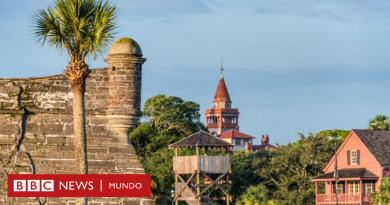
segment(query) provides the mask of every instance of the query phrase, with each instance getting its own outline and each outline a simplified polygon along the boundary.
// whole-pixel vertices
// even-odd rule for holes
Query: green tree
[[[332,130],[325,130],[321,131],[318,133],[316,133],[321,135],[328,136],[332,139],[331,140],[337,143],[337,146],[340,146],[344,141],[349,134],[350,132],[350,130],[345,130],[336,129]]]
[[[369,124],[366,129],[371,130],[389,130],[390,126],[390,119],[385,115],[376,115],[374,118],[369,120]]]
[[[86,147],[85,113],[84,102],[84,98],[86,83],[86,79],[91,71],[85,60],[88,55],[93,59],[102,54],[107,48],[114,35],[116,12],[116,7],[108,1],[94,0],[57,0],[54,4],[45,9],[41,9],[33,15],[34,30],[33,34],[37,41],[42,43],[42,47],[46,43],[61,53],[65,52],[69,55],[70,61],[64,71],[64,75],[70,80],[73,97],[73,113],[75,156],[75,172],[79,174],[87,174],[88,170],[87,162]],[[81,204],[83,200],[78,198],[75,203]]]
[[[263,179],[268,179],[263,183],[269,187],[276,187],[272,192],[274,199],[278,200],[278,204],[291,204],[298,205],[315,204],[315,186],[310,180],[310,178],[323,173],[322,169],[327,165],[333,154],[334,150],[334,146],[328,136],[310,134],[306,137],[302,134],[300,134],[300,138],[297,142],[279,146],[273,150],[273,154],[271,159],[266,168],[263,168],[256,171],[256,174]]]
[[[230,192],[235,200],[236,199],[241,196],[250,185],[257,185],[267,180],[256,174],[256,171],[260,171],[267,167],[273,153],[263,149],[255,152],[246,152],[242,150],[236,151],[232,154],[231,159],[232,173],[230,178],[232,182],[233,186]]]
[[[185,135],[189,135],[189,134],[204,128],[204,125],[199,121],[201,116],[199,112],[200,107],[199,104],[189,101],[185,101],[178,97],[172,96],[167,97],[161,94],[148,99],[145,103],[143,111],[143,116],[146,118],[144,119],[149,121],[154,128],[158,130],[174,131]]]
[[[269,200],[269,195],[268,190],[264,185],[261,185],[257,186],[249,186],[246,190],[238,199],[236,205],[274,205],[275,203],[271,200]]]
[[[174,181],[174,176],[172,173],[174,151],[168,149],[167,146],[184,138],[200,130],[207,130],[200,120],[199,105],[190,101],[185,101],[178,97],[171,96],[167,97],[161,94],[148,99],[145,104],[143,111],[143,122],[129,134],[129,138],[135,149],[142,163],[146,173],[151,174],[152,182],[152,190],[155,195],[165,194],[169,195]],[[195,154],[194,150],[181,149],[179,155]],[[213,154],[211,152],[207,154]]]
[[[390,183],[387,177],[384,177],[381,182],[380,188],[379,191],[375,191],[372,196],[372,202],[379,205],[386,205],[390,204]]]

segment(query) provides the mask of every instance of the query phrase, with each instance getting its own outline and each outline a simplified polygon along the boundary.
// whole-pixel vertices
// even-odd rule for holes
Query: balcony
[[[236,128],[238,127],[238,123],[222,123],[222,127],[225,128]],[[218,128],[219,123],[208,123],[207,126],[209,128]]]
[[[338,194],[338,204],[347,205],[370,205],[373,203],[370,203],[371,198],[371,194]],[[336,204],[336,194],[317,194],[316,197],[316,205],[331,205]]]

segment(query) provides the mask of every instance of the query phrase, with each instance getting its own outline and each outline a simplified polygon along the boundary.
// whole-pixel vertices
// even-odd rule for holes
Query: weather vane
[[[221,78],[223,78],[223,69],[224,71],[222,61],[222,56],[221,58],[221,70],[220,68],[221,72]]]

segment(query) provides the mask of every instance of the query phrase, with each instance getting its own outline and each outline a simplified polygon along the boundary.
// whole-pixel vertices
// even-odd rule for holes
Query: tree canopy
[[[172,96],[167,97],[161,94],[148,99],[145,103],[143,111],[143,122],[140,122],[140,125],[129,134],[130,141],[135,147],[139,156],[144,157],[162,148],[166,148],[170,144],[182,139],[187,136],[201,130],[206,130],[204,125],[200,121],[199,104],[189,101],[185,101],[178,97]]]
[[[185,101],[178,97],[171,96],[167,97],[162,93],[146,100],[143,112],[143,122],[140,122],[139,126],[129,134],[129,138],[137,152],[145,170],[145,172],[151,174],[152,182],[152,190],[155,195],[165,194],[169,195],[174,183],[174,175],[172,174],[173,166],[173,161],[174,151],[167,148],[168,145],[180,140],[189,135],[201,130],[207,131],[205,127],[200,121],[199,104],[189,101]],[[194,154],[194,150],[183,149],[179,154]]]
[[[390,118],[389,118],[385,115],[376,115],[374,118],[369,120],[369,124],[366,128],[366,129],[371,130],[389,130],[390,126]]]
[[[116,27],[116,7],[110,1],[94,0],[56,0],[54,4],[46,9],[40,9],[33,15],[34,31],[34,36],[37,41],[43,44],[47,43],[61,53],[65,51],[70,57],[72,61],[83,61],[87,55],[91,55],[92,59],[101,54],[107,49],[114,36]]]
[[[279,204],[314,204],[315,196],[315,186],[310,180],[310,178],[323,173],[323,169],[327,164],[332,156],[334,151],[334,146],[331,140],[327,136],[310,134],[306,137],[302,134],[300,134],[300,138],[297,142],[279,146],[273,150],[272,157],[266,167],[256,170],[255,172],[260,178],[265,179],[264,184],[269,187],[273,195],[273,199],[277,200]]]
[[[340,146],[344,141],[349,134],[350,132],[350,130],[347,130],[336,129],[332,130],[325,130],[321,131],[318,133],[317,134],[326,136],[330,137],[331,140],[337,143],[337,146]]]

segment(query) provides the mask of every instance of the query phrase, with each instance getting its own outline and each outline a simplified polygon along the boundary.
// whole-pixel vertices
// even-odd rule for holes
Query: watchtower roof
[[[130,38],[125,37],[119,39],[112,44],[109,50],[108,55],[125,54],[129,55],[142,56],[142,52],[141,48],[138,43],[134,40]]]
[[[188,148],[199,147],[217,147],[232,148],[236,146],[232,144],[218,138],[208,133],[203,131],[199,131],[199,132],[193,134],[179,141],[168,146],[168,148],[177,148],[184,147]]]

